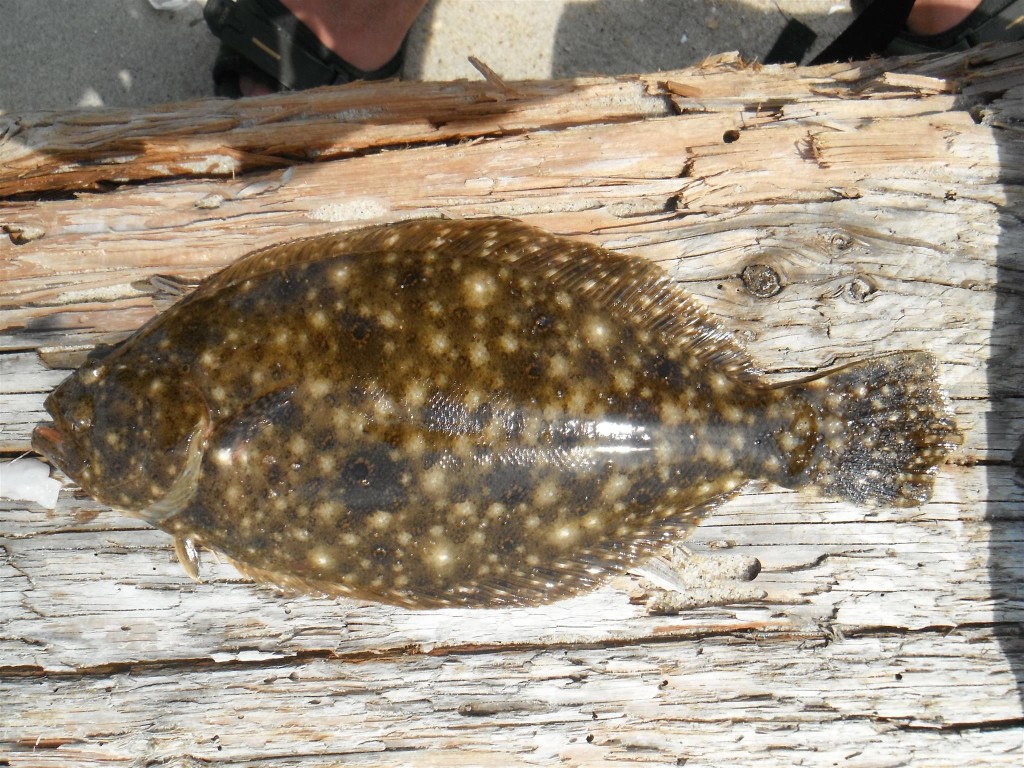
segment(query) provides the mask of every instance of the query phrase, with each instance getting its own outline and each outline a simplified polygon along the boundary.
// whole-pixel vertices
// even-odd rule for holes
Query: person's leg
[[[933,35],[942,33],[952,28],[964,20],[980,4],[980,0],[917,0],[907,19],[907,28],[913,33],[919,35]]]
[[[323,45],[356,69],[372,72],[388,64],[397,54],[410,28],[428,0],[279,0],[290,12],[310,30]],[[270,94],[278,87],[261,74],[244,70],[237,75],[238,89],[242,95],[251,96]]]
[[[1003,40],[1021,40],[1022,29],[1017,18],[1024,4],[1024,0],[862,0],[858,15],[843,32],[812,60],[810,64],[822,64],[867,58],[873,55],[892,56],[960,50],[983,42]]]
[[[284,5],[317,36],[324,45],[353,66],[367,72],[380,68],[394,57],[411,26],[426,3],[426,0],[280,0]]]
[[[1024,41],[1024,27],[1020,23],[1024,0],[916,0],[905,24],[905,32],[898,35],[886,52],[891,55],[900,54],[935,53],[944,51],[961,50],[987,42]]]

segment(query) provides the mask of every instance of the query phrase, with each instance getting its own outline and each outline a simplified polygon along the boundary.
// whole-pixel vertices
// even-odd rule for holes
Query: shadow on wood
[[[985,517],[990,527],[989,577],[991,582],[994,617],[1005,653],[1016,675],[1018,696],[1024,701],[1024,650],[1021,645],[1024,632],[1024,595],[1021,590],[1024,543],[1024,513],[1020,494],[1024,486],[1024,420],[1021,407],[1024,396],[1024,379],[1019,375],[1024,363],[1024,345],[1021,341],[1021,316],[1024,304],[1024,252],[1011,224],[1001,230],[996,248],[996,280],[993,316],[993,341],[987,365],[990,402],[987,418],[989,434],[1000,436],[1001,447],[994,446],[988,458],[989,500]],[[996,129],[993,134],[999,154],[1000,183],[1007,191],[1007,205],[1000,218],[1019,221],[1024,194],[1024,176],[1022,158],[1024,154],[1024,120],[1019,113],[1015,117],[1001,116],[996,109],[993,114],[982,115],[982,122],[991,122]],[[1006,484],[1016,490],[1005,503],[994,489]]]

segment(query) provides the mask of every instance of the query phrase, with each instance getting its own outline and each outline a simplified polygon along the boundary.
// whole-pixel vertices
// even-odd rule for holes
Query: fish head
[[[31,445],[96,500],[154,521],[166,515],[169,500],[179,505],[186,489],[181,486],[201,455],[210,420],[207,404],[185,370],[176,370],[164,365],[155,365],[115,354],[102,361],[90,360],[55,389],[45,400],[45,409],[54,421],[35,427]],[[156,505],[159,514],[148,512]]]

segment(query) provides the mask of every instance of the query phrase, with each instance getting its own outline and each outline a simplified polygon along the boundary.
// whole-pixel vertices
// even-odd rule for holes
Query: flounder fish
[[[590,589],[648,556],[754,478],[865,504],[917,505],[929,499],[934,471],[958,441],[957,430],[936,381],[936,362],[927,352],[891,353],[782,386],[768,385],[725,329],[651,262],[556,236],[511,220],[420,220],[296,240],[254,252],[209,278],[198,289],[113,348],[98,352],[45,401],[54,424],[37,426],[32,445],[99,501],[136,516],[175,536],[183,565],[194,570],[196,544],[224,554],[255,580],[307,592],[354,597],[413,607],[535,605]]]

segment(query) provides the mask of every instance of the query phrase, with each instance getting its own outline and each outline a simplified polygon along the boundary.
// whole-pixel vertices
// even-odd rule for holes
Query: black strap
[[[905,22],[916,0],[874,0],[836,39],[811,61],[809,65],[815,65],[865,59],[872,55],[882,54],[888,45],[905,27]]]
[[[763,64],[800,63],[817,38],[816,34],[810,27],[795,19],[789,19],[770,51],[765,55]]]

